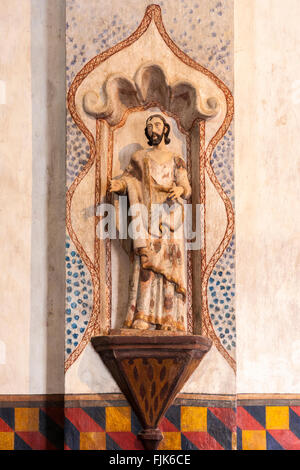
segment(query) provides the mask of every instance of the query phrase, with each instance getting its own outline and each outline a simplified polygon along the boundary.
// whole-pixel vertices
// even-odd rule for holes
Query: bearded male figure
[[[145,330],[152,329],[179,331],[186,332],[186,279],[183,220],[183,203],[191,196],[191,189],[188,179],[185,162],[181,157],[167,150],[167,146],[170,142],[169,136],[170,126],[162,115],[154,114],[149,117],[146,122],[145,132],[150,148],[140,150],[134,153],[129,164],[121,176],[110,181],[109,190],[114,193],[127,195],[130,206],[143,205],[147,210],[144,231],[146,235],[133,240],[131,273],[129,285],[129,294],[127,315],[123,327]],[[163,211],[157,211],[155,207],[163,207]]]

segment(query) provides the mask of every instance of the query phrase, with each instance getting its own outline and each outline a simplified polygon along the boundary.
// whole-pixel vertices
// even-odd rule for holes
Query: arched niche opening
[[[125,40],[91,59],[77,74],[68,92],[68,107],[73,119],[88,141],[90,148],[90,160],[70,187],[67,194],[67,225],[70,236],[91,274],[93,290],[93,305],[86,330],[77,348],[66,361],[66,370],[74,363],[93,335],[106,335],[114,321],[112,309],[112,247],[109,241],[99,242],[96,236],[97,225],[99,221],[95,208],[107,199],[107,183],[113,171],[114,134],[126,121],[130,113],[141,112],[157,107],[169,118],[175,119],[186,140],[186,148],[191,160],[189,171],[193,189],[193,204],[202,204],[202,247],[188,267],[195,289],[189,289],[193,313],[189,331],[195,334],[201,333],[210,337],[229,362],[234,366],[233,362],[224,349],[216,336],[209,317],[207,292],[210,273],[229,242],[233,232],[234,220],[232,205],[222,188],[210,164],[212,152],[217,144],[227,131],[233,117],[233,100],[230,91],[220,79],[182,52],[167,34],[162,21],[160,7],[150,4],[138,29]]]
[[[189,201],[193,208],[193,231],[197,231],[198,244],[196,249],[186,251],[187,303],[186,301],[187,332],[194,334],[201,334],[201,317],[202,295],[201,288],[202,256],[204,252],[204,205],[205,189],[204,166],[205,144],[205,119],[190,108],[195,106],[195,100],[188,100],[189,107],[178,106],[179,112],[175,113],[165,109],[166,101],[164,96],[163,104],[159,102],[147,101],[143,105],[128,107],[122,116],[115,111],[113,105],[118,106],[120,93],[123,101],[130,104],[130,96],[125,99],[126,90],[132,97],[132,87],[123,87],[124,83],[122,80],[122,92],[114,95],[114,99],[107,99],[106,110],[101,112],[95,100],[93,111],[96,118],[96,187],[96,200],[99,204],[110,201],[110,196],[108,192],[108,181],[113,177],[119,176],[128,164],[131,156],[137,150],[147,147],[147,140],[144,133],[146,118],[152,114],[159,113],[164,115],[171,127],[169,150],[180,156],[185,160],[192,191],[192,196]],[[97,264],[99,271],[99,301],[98,305],[99,319],[99,332],[106,335],[111,329],[120,328],[125,317],[127,307],[129,274],[130,264],[128,257],[117,240],[103,240],[97,239],[95,244]],[[157,68],[147,69],[147,82],[149,87],[154,86],[156,91],[143,92],[147,99],[159,98],[159,93],[166,94],[165,79],[160,86],[157,80],[162,79],[163,75],[157,75]],[[188,127],[186,115],[193,115],[192,125]],[[89,113],[92,114],[91,103],[89,103]],[[148,75],[154,70],[154,78]],[[140,90],[138,95],[143,96]],[[196,228],[196,215],[198,219]]]

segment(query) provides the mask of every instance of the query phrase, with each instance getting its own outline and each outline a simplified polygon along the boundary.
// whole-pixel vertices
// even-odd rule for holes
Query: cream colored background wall
[[[236,0],[235,5],[235,99],[236,113],[235,117],[236,143],[235,159],[237,264],[236,276],[237,298],[237,330],[238,358],[237,393],[300,393],[300,387],[300,220],[299,202],[300,192],[299,128],[300,116],[300,45],[299,32],[300,4],[299,0]]]
[[[0,36],[1,40],[0,69],[0,216],[1,265],[0,284],[1,311],[0,316],[0,394],[59,393],[64,392],[64,331],[65,265],[64,261],[65,213],[65,16],[64,2],[60,0],[0,0]]]
[[[298,24],[300,16],[300,2],[296,0],[235,0],[235,95],[236,115],[235,122],[236,142],[235,161],[237,256],[237,330],[238,354],[237,393],[300,393],[300,330],[298,318],[300,307],[299,237],[300,233],[299,201],[300,189],[299,174],[298,125],[300,113],[300,84]],[[1,92],[0,117],[0,163],[1,167],[0,202],[1,279],[0,290],[1,305],[0,322],[0,394],[59,393],[63,391],[62,361],[63,338],[59,320],[63,321],[63,314],[61,285],[65,286],[60,263],[64,258],[59,234],[63,223],[64,202],[61,182],[64,123],[64,84],[58,81],[64,71],[62,55],[57,56],[62,32],[58,26],[61,16],[49,17],[49,11],[36,33],[35,40],[40,42],[32,45],[32,11],[39,22],[41,3],[32,5],[29,0],[2,0],[0,6],[2,52],[0,58],[0,79],[6,83],[6,96]],[[50,36],[54,42],[52,55],[46,60],[47,46]],[[45,88],[45,79],[52,77]],[[204,378],[208,383],[211,372]],[[206,391],[196,387],[195,392]],[[50,6],[46,0],[42,6]]]
[[[0,214],[1,220],[0,229],[1,262],[0,279],[1,318],[0,331],[1,356],[0,361],[0,393],[12,393],[28,392],[29,388],[30,308],[31,222],[32,155],[31,92],[30,37],[30,2],[26,1],[10,0],[1,2],[1,18],[0,39],[1,43],[0,66],[0,76],[3,91],[0,107]]]

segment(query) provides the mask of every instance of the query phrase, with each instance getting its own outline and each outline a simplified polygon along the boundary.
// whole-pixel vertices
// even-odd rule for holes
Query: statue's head
[[[156,146],[160,144],[163,138],[166,145],[170,143],[168,136],[170,132],[170,125],[168,124],[163,116],[158,114],[150,115],[146,121],[145,134],[148,140],[148,144],[151,146]]]

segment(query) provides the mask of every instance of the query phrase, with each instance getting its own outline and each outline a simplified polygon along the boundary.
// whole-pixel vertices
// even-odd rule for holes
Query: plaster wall
[[[300,179],[298,130],[300,115],[299,82],[300,72],[300,43],[298,29],[300,6],[298,0],[288,0],[284,4],[279,0],[240,0],[235,2],[235,103],[236,109],[235,122],[236,140],[235,163],[237,255],[236,261],[237,311],[237,336],[238,340],[237,363],[237,393],[300,393],[300,328],[299,321],[300,299],[299,281],[300,275],[300,258],[299,245],[300,223],[299,211]]]
[[[300,111],[299,88],[300,67],[298,30],[299,4],[298,0],[288,0],[283,4],[278,0],[239,0],[235,2],[235,54],[234,59],[235,83],[235,199],[237,246],[236,260],[237,362],[237,393],[300,393],[300,334],[298,316],[300,300],[299,285],[299,241],[300,221],[297,209],[299,197],[299,163],[297,143],[297,126]],[[0,339],[0,394],[57,393],[64,391],[63,362],[64,268],[64,143],[65,69],[62,26],[64,22],[63,2],[51,2],[30,2],[26,0],[2,0],[1,5],[1,41],[5,43],[0,60],[1,101],[0,118],[1,185],[0,190],[2,263],[0,293],[2,301]],[[98,356],[88,347],[75,364],[74,380],[68,392],[117,391],[104,372],[95,385],[93,378],[97,372]],[[235,391],[225,387],[223,378],[219,376],[218,386],[212,389],[207,387],[214,375],[207,371],[219,356],[206,365],[202,363],[203,377],[191,378],[188,390],[192,392],[230,393]],[[83,365],[88,362],[91,370],[86,372]],[[141,19],[147,1],[143,3],[140,14]]]
[[[2,83],[2,94],[0,108],[0,170],[1,174],[0,197],[0,214],[1,218],[0,231],[1,256],[0,295],[2,302],[0,336],[0,393],[10,394],[29,391],[29,387],[30,311],[30,301],[31,279],[30,274],[31,252],[31,234],[32,212],[31,207],[32,185],[32,146],[31,83],[30,48],[30,1],[7,0],[1,2],[1,18],[0,38],[2,46],[0,61],[0,79]]]

